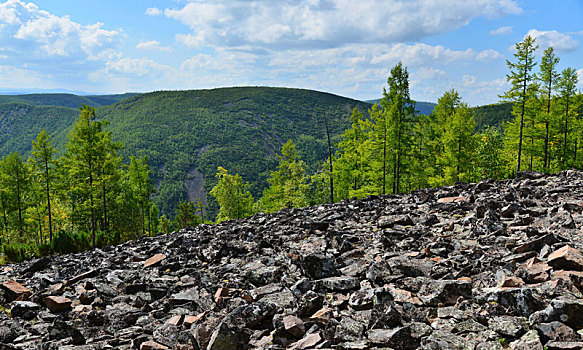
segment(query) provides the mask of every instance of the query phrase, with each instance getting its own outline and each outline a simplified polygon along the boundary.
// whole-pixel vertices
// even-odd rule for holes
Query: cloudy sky
[[[583,0],[215,0],[0,0],[0,89],[62,89],[91,93],[114,93],[241,86],[280,86],[313,89],[359,99],[371,99],[380,97],[391,67],[401,60],[409,68],[412,97],[417,100],[434,101],[448,89],[455,88],[470,105],[494,103],[506,88],[506,59],[513,60],[513,46],[528,34],[535,37],[540,47],[538,59],[545,47],[553,46],[561,60],[559,70],[572,67],[578,70],[579,80],[583,83]]]

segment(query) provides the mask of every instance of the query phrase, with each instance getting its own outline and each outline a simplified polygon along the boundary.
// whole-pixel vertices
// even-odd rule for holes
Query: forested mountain
[[[437,104],[430,102],[416,101],[415,103],[415,107],[418,112],[423,115],[428,115],[432,113],[434,108]],[[364,102],[366,102],[372,104],[378,103],[381,99],[376,99],[374,100],[368,100]]]
[[[326,157],[327,147],[325,137],[324,114],[328,114],[332,142],[338,141],[338,137],[350,124],[349,116],[352,108],[357,107],[366,114],[371,104],[316,91],[282,88],[249,87],[206,90],[152,92],[154,93],[92,96],[80,96],[69,94],[0,95],[0,156],[16,151],[25,158],[30,155],[31,142],[45,128],[62,154],[67,135],[82,103],[97,106],[97,116],[109,120],[109,128],[115,140],[124,143],[125,149],[121,151],[127,164],[130,155],[148,156],[154,182],[158,191],[153,196],[162,213],[173,215],[178,203],[187,199],[194,201],[199,197],[214,218],[218,209],[215,202],[207,200],[209,192],[216,182],[215,174],[219,165],[227,169],[231,173],[239,173],[245,181],[249,181],[251,193],[257,198],[267,185],[266,181],[277,162],[275,155],[288,139],[293,139],[311,174],[315,171]],[[510,117],[510,105],[501,104],[472,108],[478,128],[484,125],[497,125]],[[429,114],[436,104],[417,102],[416,107],[422,113]]]
[[[477,130],[482,130],[487,126],[498,127],[502,125],[503,123],[512,119],[512,103],[498,103],[488,105],[473,107],[471,110],[475,120]]]
[[[12,95],[0,95],[0,104],[12,102],[17,103],[26,103],[38,106],[56,106],[67,107],[76,109],[83,104],[89,105],[96,107],[113,104],[120,101],[137,95],[137,93],[131,93],[107,95],[96,95],[82,96],[65,93],[55,93],[51,94],[34,94]]]
[[[180,201],[200,199],[215,216],[218,208],[215,203],[207,200],[208,192],[216,182],[217,167],[221,166],[249,181],[251,193],[258,197],[267,184],[266,180],[276,165],[275,155],[288,139],[293,139],[311,171],[317,168],[326,157],[327,147],[325,140],[324,114],[328,114],[331,135],[340,135],[348,126],[350,113],[354,106],[365,112],[370,108],[369,104],[325,93],[300,89],[247,87],[189,91],[155,92],[136,96],[114,105],[100,108],[97,114],[110,120],[110,128],[114,138],[126,145],[126,152],[140,156],[148,156],[157,192],[153,197],[163,213],[172,213]]]

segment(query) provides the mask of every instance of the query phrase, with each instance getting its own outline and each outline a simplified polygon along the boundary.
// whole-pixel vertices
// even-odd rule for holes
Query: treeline
[[[357,107],[352,111],[350,127],[343,133],[332,154],[316,174],[308,176],[305,171],[305,164],[299,157],[291,140],[286,143],[278,156],[279,164],[261,198],[256,203],[239,175],[229,175],[225,169],[219,167],[219,183],[211,192],[220,204],[219,220],[238,218],[260,211],[271,211],[371,195],[406,192],[426,187],[434,187],[452,184],[457,181],[474,182],[487,178],[499,179],[516,176],[519,171],[555,172],[571,168],[583,168],[583,155],[581,151],[583,136],[583,98],[581,93],[576,91],[577,77],[575,69],[567,68],[559,73],[557,69],[559,60],[552,47],[544,51],[538,73],[534,69],[537,64],[534,54],[537,47],[534,39],[529,36],[516,45],[515,61],[508,61],[510,89],[501,96],[502,102],[512,103],[512,117],[499,128],[480,128],[476,133],[476,122],[470,108],[455,90],[445,91],[431,115],[418,114],[409,93],[409,77],[407,69],[400,62],[391,71],[388,80],[388,90],[383,90],[383,98],[368,111],[368,118]]]
[[[107,121],[98,119],[93,108],[82,104],[79,117],[75,121],[62,156],[58,157],[49,135],[43,129],[32,144],[33,152],[26,162],[17,152],[5,156],[0,162],[0,229],[2,246],[5,258],[16,261],[36,255],[45,255],[51,252],[61,253],[81,251],[92,247],[121,242],[142,235],[155,233],[158,229],[158,210],[149,199],[153,191],[147,159],[131,157],[129,164],[125,166],[119,153],[122,145],[113,141],[107,129]]]

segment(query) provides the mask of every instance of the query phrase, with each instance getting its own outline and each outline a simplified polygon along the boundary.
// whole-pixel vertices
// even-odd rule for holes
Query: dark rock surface
[[[498,182],[489,181],[425,190],[398,196],[373,196],[366,199],[258,215],[245,219],[139,240],[79,254],[49,257],[0,268],[0,348],[22,349],[426,349],[580,349],[583,343],[583,234],[583,172],[569,171],[555,175],[521,174],[520,178]]]

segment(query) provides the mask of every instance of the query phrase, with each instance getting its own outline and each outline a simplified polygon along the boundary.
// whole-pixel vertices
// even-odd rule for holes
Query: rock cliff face
[[[46,258],[4,267],[0,274],[0,303],[7,312],[0,312],[0,348],[7,349],[363,349],[582,349],[583,317],[583,244],[581,233],[583,222],[583,172],[569,171],[557,175],[523,174],[517,179],[498,182],[489,181],[420,191],[405,195],[372,197],[362,200],[280,212],[183,231],[79,254]]]

